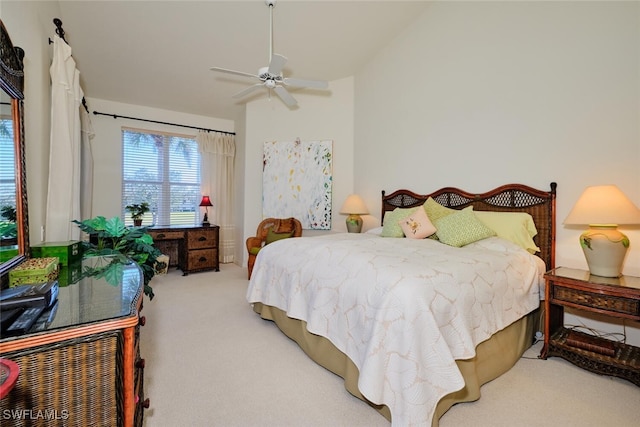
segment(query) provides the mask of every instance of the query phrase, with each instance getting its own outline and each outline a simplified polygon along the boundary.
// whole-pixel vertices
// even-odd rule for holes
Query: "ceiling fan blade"
[[[276,86],[274,89],[275,93],[279,96],[286,105],[290,107],[293,107],[297,105],[297,102],[295,98],[282,86]]]
[[[284,78],[283,80],[284,84],[292,86],[301,87],[313,88],[322,89],[328,89],[328,82],[326,81],[313,80],[309,80],[293,78]]]
[[[265,86],[264,85],[263,83],[257,83],[231,96],[234,98],[241,98],[261,87]]]
[[[280,75],[287,61],[287,58],[281,55],[277,54],[273,54],[269,65],[268,72],[273,75]]]
[[[217,67],[211,67],[210,70],[220,72],[248,77],[250,77],[260,79],[257,75],[238,71]]]

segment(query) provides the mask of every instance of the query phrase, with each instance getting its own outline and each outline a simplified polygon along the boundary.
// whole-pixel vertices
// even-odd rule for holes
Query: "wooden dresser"
[[[156,227],[149,228],[149,232],[154,240],[154,244],[165,254],[170,257],[170,266],[177,266],[186,275],[193,272],[213,270],[219,271],[219,257],[218,253],[219,243],[219,225],[204,226],[178,226]]]
[[[59,288],[57,304],[52,311],[49,324],[34,325],[30,331],[21,336],[0,338],[0,353],[3,357],[20,365],[20,374],[14,387],[0,402],[1,426],[10,426],[142,426],[144,409],[150,405],[144,394],[144,360],[140,356],[139,339],[141,326],[145,325],[145,318],[139,315],[143,304],[143,278],[141,269],[133,263],[124,266],[121,275],[113,281],[118,283],[107,283],[104,279],[86,278],[77,283]],[[92,258],[83,261],[84,265],[95,266],[104,265],[104,258]]]

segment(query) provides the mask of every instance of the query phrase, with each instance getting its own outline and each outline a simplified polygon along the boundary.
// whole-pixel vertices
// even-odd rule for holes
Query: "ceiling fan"
[[[210,68],[209,70],[248,77],[261,81],[233,95],[233,98],[240,98],[245,96],[262,87],[266,87],[269,91],[273,90],[284,103],[290,107],[295,107],[297,103],[296,99],[292,96],[286,88],[286,86],[305,88],[324,89],[328,89],[328,82],[324,81],[289,78],[283,76],[282,71],[287,61],[285,56],[273,53],[273,9],[276,4],[276,0],[265,0],[265,4],[269,7],[270,15],[269,65],[259,69],[257,74],[254,74],[217,67]]]

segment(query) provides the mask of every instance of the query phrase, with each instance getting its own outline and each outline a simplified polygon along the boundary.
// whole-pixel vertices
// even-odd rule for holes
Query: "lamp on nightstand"
[[[210,196],[203,196],[201,201],[199,205],[201,207],[205,207],[205,213],[203,219],[202,225],[205,226],[210,226],[210,224],[208,220],[208,208],[209,206],[213,206],[210,200]]]
[[[365,215],[369,213],[364,201],[357,195],[353,194],[348,196],[340,210],[340,213],[349,215],[346,220],[347,230],[350,233],[361,233],[363,221],[360,215],[364,214]]]
[[[580,243],[586,258],[590,273],[598,276],[609,277],[617,277],[621,276],[624,259],[630,243],[628,237],[616,229],[618,225],[627,225],[640,224],[640,211],[616,185],[603,185],[586,188],[565,220],[563,224],[572,225],[588,225],[589,229],[580,236]]]

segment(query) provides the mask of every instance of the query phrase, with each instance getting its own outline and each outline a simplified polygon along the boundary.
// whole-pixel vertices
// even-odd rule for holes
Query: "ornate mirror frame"
[[[24,70],[23,65],[24,51],[18,47],[14,47],[7,31],[2,21],[0,19],[0,88],[11,97],[11,108],[14,127],[14,135],[16,182],[16,220],[18,255],[0,265],[0,278],[5,277],[7,272],[26,259],[29,254],[28,213],[25,158],[24,123],[23,103],[24,97]]]

